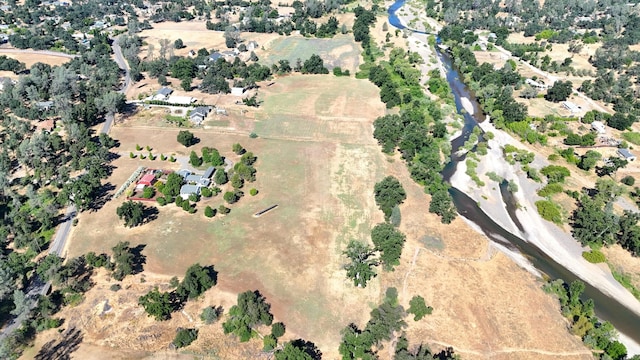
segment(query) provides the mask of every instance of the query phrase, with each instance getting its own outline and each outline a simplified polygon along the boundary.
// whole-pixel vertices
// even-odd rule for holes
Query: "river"
[[[536,269],[552,279],[562,279],[568,282],[579,280],[577,276],[555,261],[538,248],[501,227],[479,208],[476,202],[458,189],[452,188],[450,192],[459,214],[475,224],[488,238],[510,250],[518,251],[528,259]],[[448,181],[455,172],[458,163],[464,160],[464,155],[458,156],[454,154],[467,139],[476,124],[485,120],[480,106],[471,92],[461,80],[450,59],[446,54],[440,53],[436,46],[436,52],[445,66],[446,72],[446,78],[452,90],[457,110],[464,118],[464,126],[462,130],[462,135],[452,141],[452,151],[451,161],[444,169],[442,175]],[[640,343],[640,316],[598,289],[585,282],[584,297],[594,299],[596,316],[602,319],[608,321],[619,331],[637,343]],[[394,13],[402,6],[406,0],[399,0],[389,7],[389,23],[396,28],[402,29],[406,28]],[[513,214],[514,205],[507,191],[503,191],[504,183],[500,188],[507,208],[515,223],[520,224]],[[474,110],[473,115],[464,110],[461,99],[468,98],[473,106]]]

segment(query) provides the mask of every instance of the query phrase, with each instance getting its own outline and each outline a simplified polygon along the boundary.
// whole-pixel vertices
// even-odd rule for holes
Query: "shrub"
[[[208,198],[212,196],[213,194],[212,190],[211,189],[207,187],[203,187],[202,189],[201,187],[201,195],[204,197]]]
[[[220,205],[218,209],[218,213],[219,212],[224,215],[228,214],[230,211],[231,210],[223,205]]]
[[[110,286],[110,290],[116,292],[120,290],[121,289],[121,285],[119,284],[114,284]]]
[[[176,162],[176,160],[173,156],[172,154],[169,159],[169,162]]]
[[[130,155],[129,155],[131,159],[137,158],[136,157],[136,155],[132,152],[130,152]]]
[[[263,339],[263,351],[270,351],[274,349],[277,345],[277,341],[276,337],[270,334],[270,335],[265,336]]]
[[[165,161],[167,158],[164,154],[160,154],[160,159],[161,161]]]
[[[215,216],[216,212],[217,211],[209,206],[207,206],[204,211],[205,216],[209,218],[211,218]]]
[[[178,348],[186,347],[187,346],[197,339],[198,333],[198,329],[180,329],[173,340],[173,344]]]
[[[626,185],[631,186],[633,186],[635,183],[635,178],[632,176],[625,176],[625,177],[621,179],[621,182]]]
[[[271,331],[271,335],[272,335],[277,338],[278,338],[284,335],[286,330],[285,326],[282,322],[278,322],[273,324],[272,323]]]
[[[146,148],[146,150],[150,152],[152,149],[151,147],[147,145]]]
[[[258,194],[258,190],[254,188],[251,188],[249,192],[251,196],[254,196]]]
[[[138,151],[142,150],[142,147],[138,144],[136,144],[136,150]]]
[[[545,197],[562,192],[563,188],[561,184],[557,183],[550,183],[545,186],[538,191],[538,195],[542,197]]]
[[[145,186],[143,190],[142,198],[148,199],[152,198],[155,194],[155,188],[150,186]]]
[[[205,322],[205,324],[211,324],[217,321],[219,318],[221,314],[221,307],[219,308],[214,307],[216,306],[209,306],[205,308],[204,308],[200,316],[201,320]]]
[[[146,159],[146,156],[142,154],[140,154],[140,159]]]
[[[149,151],[148,158],[153,161],[154,160],[156,159],[156,156],[155,156],[150,152]]]
[[[167,200],[166,198],[161,196],[156,199],[160,206],[165,206],[167,204]]]
[[[546,200],[542,200],[535,202],[538,212],[545,220],[551,221],[557,224],[561,224],[563,220],[562,219],[562,215],[558,206],[554,203],[550,201]]]
[[[251,132],[253,133],[250,133],[249,137],[253,139],[253,138],[257,138],[258,136],[255,132]]]
[[[598,250],[595,250],[595,249],[588,252],[583,252],[582,255],[588,262],[593,263],[602,263],[606,261],[606,258],[604,254]]]
[[[189,196],[189,200],[193,202],[198,202],[200,199],[198,195],[196,194],[190,194]]]

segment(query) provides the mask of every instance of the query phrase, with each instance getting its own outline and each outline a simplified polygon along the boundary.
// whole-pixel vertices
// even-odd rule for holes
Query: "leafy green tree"
[[[242,188],[244,184],[244,180],[242,178],[238,173],[234,173],[232,177],[231,178],[231,184],[234,189],[238,189]]]
[[[371,232],[371,238],[376,250],[381,252],[380,260],[385,270],[390,272],[395,266],[399,265],[399,261],[406,238],[405,235],[395,228],[392,224],[386,223],[375,225]]]
[[[177,141],[181,144],[186,147],[190,147],[196,143],[196,139],[194,135],[194,134],[189,131],[185,130],[181,130],[178,134],[177,137]]]
[[[134,227],[139,225],[143,223],[145,218],[145,213],[143,204],[139,202],[135,202],[130,200],[130,201],[125,202],[119,207],[116,210],[118,217],[125,222],[125,226],[130,227]]]
[[[373,135],[374,137],[382,147],[385,153],[391,154],[397,146],[403,134],[403,127],[400,116],[395,114],[390,114],[377,118],[374,122],[374,131]]]
[[[322,358],[322,354],[315,344],[311,342],[302,339],[299,339],[286,343],[282,349],[275,352],[275,360],[319,360]]]
[[[433,308],[427,306],[423,297],[416,295],[410,301],[410,307],[408,310],[408,312],[414,315],[414,321],[418,321],[426,315],[432,314]]]
[[[254,164],[257,160],[257,157],[251,152],[246,152],[242,155],[241,159],[241,163],[245,165],[250,166]]]
[[[347,272],[347,278],[352,279],[355,287],[366,287],[368,281],[377,275],[374,268],[378,265],[378,260],[374,256],[374,249],[363,243],[355,240],[351,240],[343,254],[349,258],[350,262],[344,266],[344,267]]]
[[[618,341],[611,341],[605,349],[606,354],[610,356],[612,358],[610,359],[618,360],[622,360],[626,359],[627,351],[627,350],[624,344],[623,344]]]
[[[180,329],[177,333],[172,343],[178,348],[182,348],[187,346],[197,339],[198,335],[198,329]]]
[[[47,282],[54,279],[54,278],[63,265],[62,266],[63,259],[56,254],[52,252],[42,259],[38,264],[36,271],[39,277],[43,282]]]
[[[205,216],[211,218],[215,216],[216,212],[216,210],[212,208],[210,207],[212,206],[207,206],[204,211]]]
[[[181,81],[180,85],[183,90],[188,92],[192,90],[192,78],[182,78]]]
[[[112,248],[113,254],[114,267],[113,276],[116,280],[120,281],[127,275],[133,274],[135,269],[135,255],[132,250],[129,246],[130,244],[128,241],[124,242],[120,241],[117,245]]]
[[[223,196],[224,200],[228,203],[231,204],[236,203],[239,199],[238,195],[234,192],[227,191]]]
[[[301,71],[304,74],[328,74],[329,72],[327,68],[324,65],[323,61],[321,57],[313,53],[310,58],[304,61]]]
[[[551,88],[547,89],[547,93],[544,98],[549,101],[556,102],[565,101],[571,94],[573,90],[573,84],[569,81],[556,81]]]
[[[542,168],[540,172],[548,178],[548,183],[555,183],[557,182],[562,183],[566,177],[570,176],[570,171],[566,167],[555,165],[549,165]]]
[[[285,333],[286,329],[284,324],[281,322],[276,322],[278,323],[273,323],[271,327],[271,333],[274,337],[278,338],[282,337]]]
[[[172,302],[170,294],[166,292],[160,292],[156,286],[154,289],[139,298],[138,304],[144,308],[146,313],[150,316],[153,316],[157,321],[161,321],[170,319],[174,306]]]
[[[273,316],[270,312],[270,304],[267,303],[265,298],[257,291],[247,291],[238,295],[237,305],[234,305],[230,310],[228,320],[223,323],[223,329],[225,334],[233,333],[238,336],[241,342],[247,342],[252,336],[252,327],[260,325],[271,325],[273,320]]]
[[[595,167],[595,166],[599,160],[600,160],[602,155],[598,152],[593,150],[589,150],[582,156],[581,157],[578,166],[581,169],[588,171]]]
[[[227,183],[228,181],[227,173],[225,172],[223,168],[218,168],[215,172],[213,178],[214,182],[218,185],[223,185]]]
[[[201,166],[203,162],[202,158],[200,156],[199,157],[195,151],[192,151],[191,150],[189,163],[196,167]]]
[[[270,351],[277,347],[277,342],[278,342],[276,337],[271,334],[267,334],[263,339],[263,351]]]
[[[175,291],[182,298],[194,299],[215,285],[217,280],[217,275],[212,266],[206,267],[202,267],[200,264],[196,263],[188,269],[183,280]]]
[[[218,208],[218,212],[223,215],[229,214],[231,210],[223,205],[220,205]]]
[[[406,198],[406,193],[400,182],[396,178],[389,176],[376,184],[374,188],[374,194],[376,203],[385,215],[385,219],[389,220],[394,207],[402,203]]]
[[[167,176],[167,180],[162,189],[162,193],[169,199],[172,199],[180,194],[180,189],[184,181],[183,177],[178,174],[174,172],[175,173],[171,173]],[[172,200],[168,200],[171,202]]]
[[[244,154],[246,150],[242,147],[242,145],[238,143],[234,143],[232,147],[232,151],[236,154],[238,155],[242,155]]]
[[[171,73],[173,77],[180,79],[192,79],[195,77],[197,68],[192,58],[182,57],[177,60],[171,67]]]
[[[174,48],[178,49],[182,49],[182,48],[186,47],[183,42],[182,39],[179,38],[174,41]]]

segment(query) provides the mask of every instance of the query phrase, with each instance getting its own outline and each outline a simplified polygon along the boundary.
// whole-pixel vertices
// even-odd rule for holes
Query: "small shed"
[[[231,90],[231,95],[237,96],[241,96],[244,94],[245,90],[245,88],[241,87],[232,87]]]
[[[626,160],[631,162],[636,160],[636,157],[627,149],[621,148],[617,150],[618,154]]]
[[[156,179],[153,173],[149,173],[144,175],[143,175],[141,179],[137,182],[138,185],[151,186],[156,182]]]
[[[173,93],[173,90],[167,87],[163,87],[157,91],[156,96],[156,97],[165,99]]]
[[[606,132],[606,127],[603,122],[597,121],[593,121],[591,124],[591,126],[592,130],[597,132],[599,134],[605,134]]]

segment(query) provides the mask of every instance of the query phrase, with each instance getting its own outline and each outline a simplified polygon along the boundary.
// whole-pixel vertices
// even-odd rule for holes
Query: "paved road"
[[[57,255],[62,257],[70,231],[72,227],[72,223],[77,213],[77,209],[73,204],[66,208],[64,221],[60,224],[51,244],[48,253]],[[35,274],[26,290],[27,298],[31,300],[32,308],[37,304],[38,295],[44,295],[49,291],[51,284],[42,282]],[[116,55],[116,62],[121,69],[125,71],[125,81],[119,92],[126,93],[131,82],[128,66],[122,55],[120,47],[117,44],[118,39],[116,37],[113,48]],[[78,55],[74,55],[45,51],[38,51],[15,49],[0,49],[0,52],[29,53],[44,55],[62,56],[72,58]],[[0,341],[10,334],[14,332],[21,324],[13,320],[0,332]],[[110,113],[105,117],[105,121],[100,131],[102,133],[108,134],[114,121],[114,114]]]

